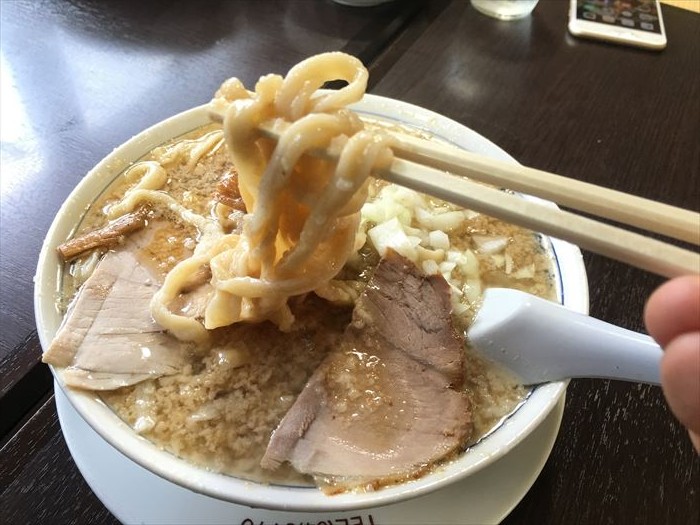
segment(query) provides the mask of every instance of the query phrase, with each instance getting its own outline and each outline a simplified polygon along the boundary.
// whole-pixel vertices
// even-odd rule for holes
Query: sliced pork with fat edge
[[[310,474],[328,491],[365,486],[376,486],[421,475],[433,464],[459,450],[469,438],[472,428],[469,403],[465,393],[459,390],[463,382],[463,343],[453,328],[450,315],[449,286],[441,276],[425,276],[409,260],[392,253],[380,262],[372,279],[359,299],[342,345],[328,356],[315,372],[273,434],[262,462],[264,468],[275,468],[287,460],[300,472]]]
[[[149,307],[150,302],[160,283],[156,276],[139,258],[140,245],[129,239],[122,247],[106,254],[80,289],[54,339],[43,357],[44,362],[60,367],[66,367],[62,376],[67,385],[98,390],[112,389],[133,384],[146,379],[179,372],[186,363],[186,346],[163,330],[152,318]]]

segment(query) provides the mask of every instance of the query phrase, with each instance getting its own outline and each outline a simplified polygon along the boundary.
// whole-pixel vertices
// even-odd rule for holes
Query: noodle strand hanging
[[[360,209],[367,196],[366,182],[372,170],[393,161],[388,138],[376,132],[363,132],[363,123],[344,107],[360,100],[364,94],[368,75],[360,60],[341,53],[327,53],[309,58],[292,68],[287,76],[267,75],[258,80],[254,93],[249,93],[237,79],[230,79],[223,84],[212,102],[212,107],[225,112],[223,124],[225,141],[238,172],[238,187],[248,213],[241,233],[215,234],[200,244],[191,259],[184,260],[172,270],[152,302],[152,313],[157,322],[181,339],[198,341],[206,337],[206,331],[241,321],[272,321],[283,330],[290,329],[294,319],[287,303],[289,298],[318,289],[324,289],[356,250],[356,235],[360,222]],[[203,328],[197,320],[171,312],[167,305],[181,293],[188,273],[204,263],[211,267],[213,292],[205,310]],[[339,164],[305,156],[311,149],[340,147]],[[276,144],[259,133],[260,123],[270,121],[286,126]],[[349,83],[336,92],[319,90],[326,82],[339,79]],[[213,147],[213,138],[206,146]]]

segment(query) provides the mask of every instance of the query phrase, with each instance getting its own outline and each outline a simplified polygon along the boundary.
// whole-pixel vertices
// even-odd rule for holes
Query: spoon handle
[[[663,351],[651,337],[631,331],[573,311],[552,302],[519,291],[495,288],[486,290],[482,307],[468,334],[471,344],[518,374],[526,384],[580,377],[607,378],[654,384],[660,384],[659,366]]]

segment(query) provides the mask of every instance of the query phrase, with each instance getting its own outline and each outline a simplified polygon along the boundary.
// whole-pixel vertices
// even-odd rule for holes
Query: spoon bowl
[[[527,385],[580,377],[613,379],[654,384],[660,384],[659,367],[663,351],[651,337],[628,330],[571,310],[553,302],[514,289],[492,288],[485,291],[482,305],[468,333],[470,345],[512,371]]]

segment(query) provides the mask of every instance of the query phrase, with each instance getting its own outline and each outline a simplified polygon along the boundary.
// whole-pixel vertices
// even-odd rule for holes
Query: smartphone
[[[600,39],[616,43],[658,50],[665,48],[667,42],[659,0],[571,0],[568,28],[572,35],[588,38]]]

